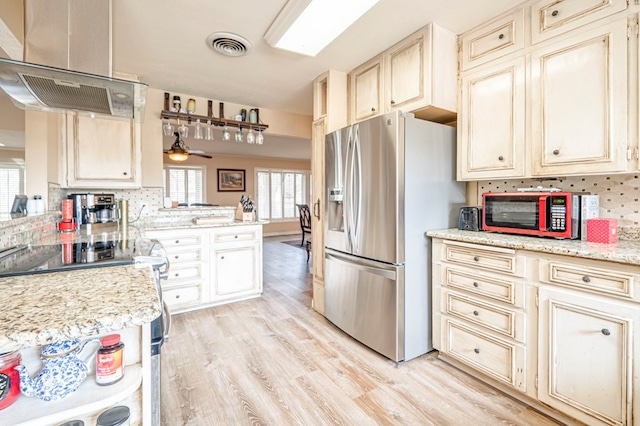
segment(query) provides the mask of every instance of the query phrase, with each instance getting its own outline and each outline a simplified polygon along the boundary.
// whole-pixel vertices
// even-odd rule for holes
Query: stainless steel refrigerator
[[[456,224],[459,207],[465,205],[465,184],[455,181],[455,128],[417,119],[410,114],[394,112],[352,125],[327,135],[325,149],[325,180],[327,195],[325,229],[325,316],[338,327],[364,344],[394,361],[408,360],[432,350],[431,333],[431,241],[423,235],[428,230],[449,228]]]

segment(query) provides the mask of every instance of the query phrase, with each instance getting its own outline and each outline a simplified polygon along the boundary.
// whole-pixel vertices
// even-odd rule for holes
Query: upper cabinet
[[[346,73],[333,70],[328,70],[317,77],[313,82],[314,94],[314,100],[313,117],[314,121],[325,119],[326,131],[331,132],[339,129],[347,125],[347,77]]]
[[[372,117],[381,113],[382,107],[383,81],[383,59],[381,54],[355,69],[349,75],[349,90],[350,122],[356,122]]]
[[[540,46],[531,55],[532,175],[552,175],[624,171],[627,166],[627,88],[627,19],[623,18],[608,24],[598,26],[589,31],[563,37]]]
[[[628,0],[542,0],[531,5],[531,27],[532,43],[537,43],[568,31],[576,29],[590,23],[626,9]]]
[[[63,116],[65,121],[62,144],[65,154],[63,163],[62,186],[70,188],[137,188],[141,186],[141,138],[139,125],[130,120],[123,120],[103,118],[94,118],[68,113]]]
[[[629,172],[635,170],[630,155],[637,152],[638,135],[628,135],[628,123],[637,123],[638,107],[635,94],[638,86],[637,61],[637,10],[628,10],[625,0],[532,0],[460,36],[460,110],[458,118],[458,178],[464,180],[600,174]]]
[[[455,121],[457,106],[456,91],[457,59],[457,36],[433,23],[423,28],[352,71],[349,75],[349,92],[350,122],[357,122],[379,114],[397,110],[408,112],[414,112],[417,117],[442,122]]]
[[[461,66],[463,71],[468,69],[491,61],[524,48],[524,9],[520,9],[502,16],[467,33],[460,37],[460,42],[461,48],[460,55]]]

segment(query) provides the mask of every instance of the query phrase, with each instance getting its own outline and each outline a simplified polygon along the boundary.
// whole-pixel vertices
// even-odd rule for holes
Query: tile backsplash
[[[620,238],[640,240],[640,174],[634,174],[602,176],[568,177],[553,179],[526,179],[481,181],[477,182],[477,196],[480,204],[483,192],[513,192],[522,187],[557,187],[564,191],[600,195],[600,218],[617,218],[620,230]]]

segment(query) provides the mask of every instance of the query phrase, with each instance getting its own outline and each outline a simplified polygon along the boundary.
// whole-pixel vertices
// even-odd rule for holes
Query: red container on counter
[[[0,409],[3,409],[12,404],[20,393],[20,377],[18,371],[14,368],[21,363],[21,354],[17,351],[0,354]]]

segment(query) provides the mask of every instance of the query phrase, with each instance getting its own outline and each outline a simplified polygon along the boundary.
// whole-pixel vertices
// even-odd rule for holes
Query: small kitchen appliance
[[[525,190],[509,193],[493,193],[489,192],[483,194],[482,223],[482,230],[489,231],[566,239],[575,239],[580,238],[580,194],[561,191],[555,188],[542,191],[538,189],[534,191]]]
[[[480,231],[481,229],[480,225],[481,217],[481,209],[477,207],[464,206],[460,208],[459,212],[458,225],[458,230]]]
[[[69,199],[73,200],[73,216],[80,227],[88,225],[112,225],[117,224],[120,218],[120,211],[114,194],[75,193],[68,196]]]

